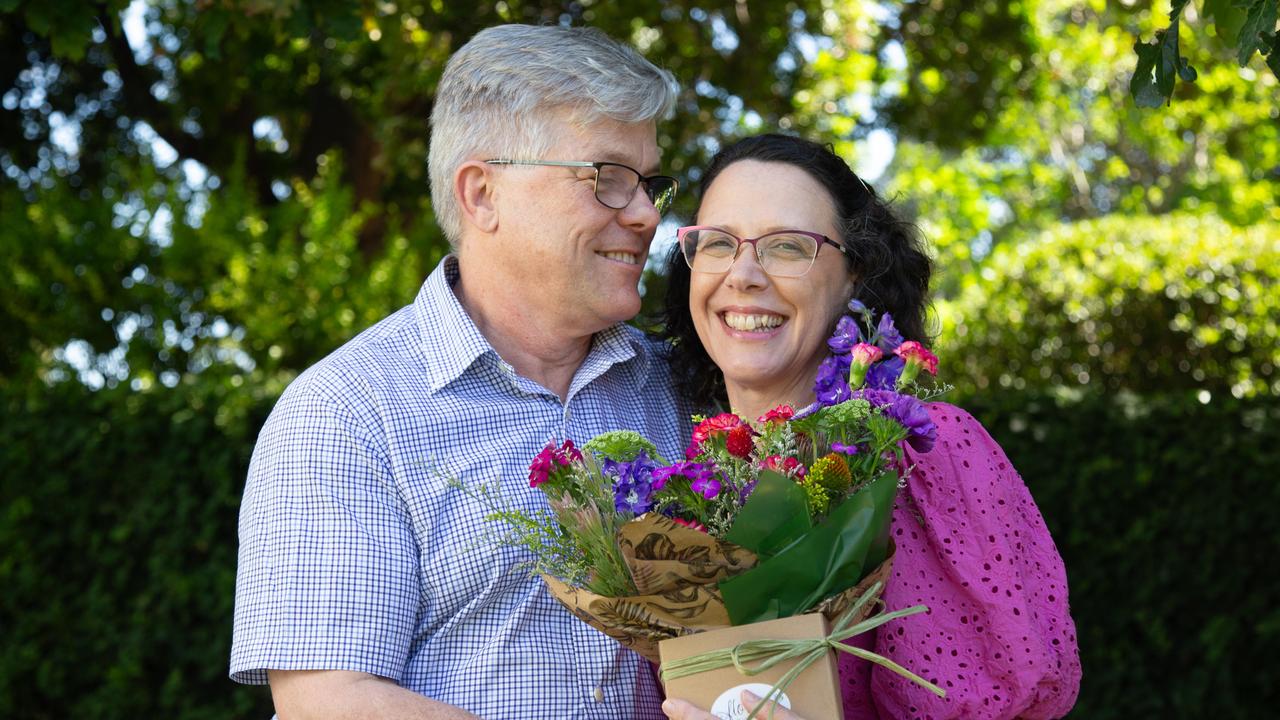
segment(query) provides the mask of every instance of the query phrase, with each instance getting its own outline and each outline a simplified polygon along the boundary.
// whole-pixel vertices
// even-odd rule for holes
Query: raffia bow
[[[770,705],[770,719],[777,704],[771,703],[781,696],[795,679],[830,650],[847,653],[876,664],[920,685],[941,698],[946,696],[945,690],[913,673],[900,665],[878,654],[844,643],[848,639],[900,618],[927,611],[927,606],[919,605],[900,610],[875,614],[853,625],[852,620],[869,603],[876,602],[883,584],[876,582],[855,603],[838,617],[830,634],[825,637],[805,639],[759,639],[742,641],[731,648],[721,648],[663,664],[661,674],[664,681],[685,677],[733,665],[743,676],[753,676],[794,658],[801,658],[770,690],[762,702],[748,715],[747,720],[751,720],[766,704]]]

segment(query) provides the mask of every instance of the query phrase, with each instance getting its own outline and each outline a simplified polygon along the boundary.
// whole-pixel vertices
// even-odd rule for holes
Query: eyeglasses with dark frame
[[[712,226],[686,226],[678,229],[677,236],[685,261],[693,272],[720,273],[728,271],[734,263],[743,244],[750,244],[763,270],[773,277],[801,277],[810,270],[822,245],[830,244],[843,254],[848,254],[845,248],[825,235],[799,230],[780,230],[754,238],[740,238],[725,230]]]
[[[669,209],[678,189],[678,181],[673,177],[662,175],[645,176],[633,168],[619,163],[608,162],[489,159],[485,163],[496,165],[516,165],[591,168],[595,171],[593,187],[594,194],[598,202],[612,209],[623,209],[629,205],[639,187],[644,186],[646,196],[660,214]]]

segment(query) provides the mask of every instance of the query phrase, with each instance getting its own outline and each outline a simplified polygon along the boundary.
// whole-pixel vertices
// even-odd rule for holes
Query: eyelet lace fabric
[[[855,643],[888,657],[948,691],[944,700],[891,672],[843,653],[838,658],[846,720],[882,718],[934,720],[950,719],[1056,718],[1067,714],[1077,698],[1081,673],[1075,627],[1069,612],[1065,567],[1029,491],[1000,448],[973,416],[954,406],[935,402],[928,407],[940,433],[934,449],[927,454],[906,453],[914,467],[895,508],[891,528],[897,547],[894,571],[882,597],[890,611],[924,603],[931,611],[893,621]]]

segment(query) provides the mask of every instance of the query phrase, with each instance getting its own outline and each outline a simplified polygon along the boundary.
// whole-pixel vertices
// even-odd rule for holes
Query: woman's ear
[[[499,225],[499,214],[496,200],[498,189],[492,166],[478,161],[469,161],[462,164],[454,174],[454,192],[459,208],[462,221],[487,234],[495,232]]]

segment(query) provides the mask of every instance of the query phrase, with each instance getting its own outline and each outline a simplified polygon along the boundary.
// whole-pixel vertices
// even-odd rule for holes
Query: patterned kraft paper
[[[758,560],[750,551],[672,522],[669,518],[651,512],[625,524],[618,535],[625,561],[642,595],[608,598],[565,583],[546,574],[542,576],[552,595],[577,617],[655,663],[659,663],[658,643],[662,640],[730,626],[728,615],[716,586],[719,581],[753,568]],[[891,543],[887,559],[853,587],[827,599],[810,609],[832,621],[876,582],[886,583],[890,576],[894,550]],[[870,603],[855,623],[875,611],[874,603]]]

